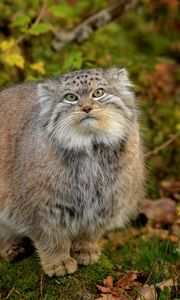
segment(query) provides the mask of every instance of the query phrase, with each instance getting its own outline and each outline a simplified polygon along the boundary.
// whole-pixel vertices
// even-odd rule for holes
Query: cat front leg
[[[34,243],[38,253],[41,261],[42,267],[45,273],[51,277],[54,276],[65,276],[63,275],[74,273],[77,269],[77,262],[74,258],[70,256],[70,244],[71,246],[70,240],[67,235],[61,234],[56,236],[56,232],[54,232],[50,235],[51,234],[45,235],[46,234],[41,235],[41,239],[39,240],[34,240]]]
[[[79,265],[86,265],[93,264],[97,262],[100,256],[100,250],[97,244],[100,236],[100,233],[96,234],[89,233],[85,233],[78,236],[74,242],[71,248],[71,253],[72,257],[74,257]]]
[[[27,252],[28,246],[27,240],[19,235],[6,225],[1,223],[0,226],[0,254],[6,261],[10,262],[20,257],[20,256],[24,256]]]

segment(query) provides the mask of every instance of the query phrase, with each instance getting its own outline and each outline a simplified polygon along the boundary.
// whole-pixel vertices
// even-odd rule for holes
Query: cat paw
[[[3,245],[3,247],[0,247],[1,249],[0,248],[1,255],[6,261],[11,262],[13,261],[20,256],[25,254],[26,250],[24,244],[20,242],[18,242],[16,243]]]
[[[92,245],[88,247],[83,247],[78,250],[73,252],[73,256],[80,265],[87,265],[96,263],[98,260],[100,255],[100,251],[97,246],[93,245]]]
[[[71,274],[75,272],[77,269],[77,263],[75,259],[71,257],[67,257],[69,258],[59,261],[59,263],[53,264],[43,265],[44,272],[49,276],[51,277],[54,276],[63,276],[67,274]]]

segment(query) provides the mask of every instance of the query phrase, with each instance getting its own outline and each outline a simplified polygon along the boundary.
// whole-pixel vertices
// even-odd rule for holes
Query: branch
[[[121,16],[124,12],[134,9],[137,5],[138,0],[120,0],[108,7],[89,17],[81,23],[71,30],[62,30],[62,31],[58,33],[54,32],[56,38],[53,40],[52,45],[55,50],[58,51],[63,48],[70,43],[74,42],[75,41],[79,43],[89,38],[89,37],[93,32],[94,31],[102,27],[110,22],[114,19]]]
[[[180,135],[180,131],[176,133],[177,134],[171,135],[171,136],[168,140],[159,146],[155,148],[155,149],[151,151],[146,154],[145,153],[145,157],[149,157],[153,155],[155,155],[161,151],[161,150],[165,148],[177,139]]]
[[[45,13],[45,11],[47,4],[47,0],[44,0],[41,8],[39,13],[37,17],[31,26],[31,28],[38,24],[43,18]],[[29,34],[28,31],[22,35],[16,40],[15,44],[16,46],[22,42]],[[14,48],[14,45],[13,46]]]
[[[47,0],[44,0],[42,6],[38,15],[31,27],[31,28],[39,23],[43,18],[45,14],[47,4]]]

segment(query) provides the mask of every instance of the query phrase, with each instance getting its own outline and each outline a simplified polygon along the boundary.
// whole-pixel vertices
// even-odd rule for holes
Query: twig
[[[21,295],[21,293],[15,289],[14,285],[6,297],[6,300],[9,299],[9,298],[13,292],[14,292],[19,295]]]
[[[44,275],[45,274],[41,273],[40,282],[40,296],[43,296],[44,288]]]
[[[16,292],[19,296],[20,295],[22,294],[17,290],[15,290],[15,294]]]
[[[32,28],[39,23],[42,19],[44,15],[45,9],[47,4],[47,0],[44,0],[43,4],[37,17],[31,26],[31,28]],[[21,42],[22,42],[23,39],[29,34],[28,31],[23,35],[21,36],[17,39],[16,44],[17,45]]]
[[[176,134],[172,135],[171,136],[168,140],[159,146],[157,147],[153,150],[149,152],[145,155],[145,157],[149,157],[153,155],[155,155],[161,151],[161,150],[165,148],[177,139],[180,135],[180,131],[179,130]]]
[[[89,37],[92,33],[94,31],[105,25],[110,22],[114,19],[122,15],[123,13],[136,7],[138,0],[119,0],[110,6],[98,12],[84,20],[84,21],[71,30],[62,30],[61,32],[57,33],[58,32],[53,32],[56,37],[52,43],[52,45],[56,51],[57,51],[63,48],[70,43],[75,41],[77,42],[81,42],[89,38]]]
[[[59,285],[61,285],[61,283],[57,280],[54,281]]]
[[[11,289],[6,297],[6,300],[9,299],[10,295],[15,291],[15,287],[13,285],[12,289]]]
[[[36,25],[41,21],[44,16],[45,11],[47,3],[47,0],[44,0],[43,4],[40,10],[39,14],[34,22],[31,27],[31,28]]]
[[[37,17],[33,23],[30,28],[32,28],[40,22],[44,16],[45,9],[47,4],[47,0],[44,0],[43,4]],[[24,39],[25,37],[29,35],[29,34],[28,30],[27,32],[21,35],[15,42],[16,43],[12,45],[12,47],[8,48],[7,52],[9,51],[15,46],[19,45]]]

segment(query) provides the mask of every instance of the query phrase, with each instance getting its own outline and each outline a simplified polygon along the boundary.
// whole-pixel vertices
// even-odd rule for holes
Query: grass
[[[132,238],[128,243],[122,244],[117,250],[112,250],[110,243],[106,247],[98,263],[92,266],[84,267],[79,267],[78,271],[75,274],[57,278],[48,278],[42,271],[37,256],[34,254],[20,261],[9,264],[0,259],[0,299],[4,300],[7,299],[18,300],[23,299],[34,300],[39,299],[43,300],[47,299],[58,300],[70,300],[68,299],[77,300],[93,300],[96,294],[97,296],[96,284],[102,284],[103,278],[110,274],[116,281],[117,277],[114,267],[118,265],[125,269],[131,269],[146,273],[148,277],[147,283],[155,285],[157,283],[164,281],[165,279],[174,278],[174,271],[173,266],[179,262],[180,264],[180,255],[171,241],[160,241],[156,236],[152,240],[136,239]],[[168,291],[163,291],[160,299],[163,300]],[[177,295],[175,293],[173,300]]]
[[[146,272],[150,274],[149,281],[150,284],[155,284],[174,276],[173,273],[173,265],[180,263],[180,255],[174,245],[170,240],[162,241],[155,235],[153,238],[149,240],[146,238],[130,238],[128,243],[123,244],[116,249],[116,251],[112,251],[110,243],[105,252],[108,258],[110,258],[114,265],[119,264],[125,269],[130,269],[137,270],[141,272]]]

